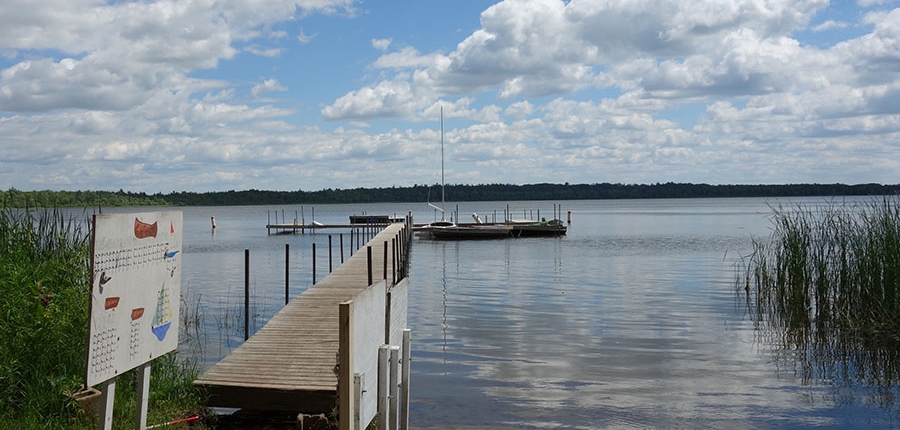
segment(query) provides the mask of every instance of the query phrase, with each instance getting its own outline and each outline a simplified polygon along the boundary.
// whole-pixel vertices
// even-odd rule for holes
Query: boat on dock
[[[383,224],[402,223],[406,221],[405,216],[391,215],[374,215],[365,214],[361,215],[350,215],[349,218],[350,224]]]
[[[522,222],[512,222],[508,224],[511,230],[511,235],[515,237],[525,237],[558,236],[565,235],[567,231],[567,226],[559,218],[548,221],[543,220],[539,222],[528,221]]]
[[[444,208],[445,200],[444,162],[443,133],[443,111],[441,106],[440,121],[440,138],[441,160],[441,207],[437,206],[430,202],[430,190],[429,193],[429,198],[427,202],[428,206],[433,208],[441,213],[441,219],[425,225],[413,227],[413,232],[418,236],[428,236],[435,237],[434,232],[437,230],[445,231],[449,234],[454,229],[458,227],[453,221],[449,221],[444,218],[445,212]]]
[[[433,227],[429,230],[431,235],[434,239],[453,240],[477,240],[510,238],[512,233],[511,226],[503,224],[461,224],[441,227]]]

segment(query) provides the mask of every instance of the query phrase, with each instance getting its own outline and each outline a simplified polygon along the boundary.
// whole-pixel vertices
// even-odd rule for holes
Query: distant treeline
[[[14,189],[0,192],[0,203],[5,207],[86,207],[119,206],[205,206],[350,203],[407,202],[441,201],[441,189],[439,185],[414,185],[407,187],[337,189],[325,189],[317,191],[277,191],[255,190],[211,192],[178,192],[149,194],[122,191],[21,191]],[[652,184],[618,184],[606,183],[584,184],[533,184],[523,185],[501,184],[466,185],[446,185],[444,192],[446,201],[577,200],[606,199],[689,198],[834,196],[871,195],[890,195],[900,193],[900,185],[862,184],[853,185],[839,184],[727,185],[717,185],[667,182]]]

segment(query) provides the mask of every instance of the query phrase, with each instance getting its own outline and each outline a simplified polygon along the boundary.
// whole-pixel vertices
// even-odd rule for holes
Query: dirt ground
[[[266,411],[249,411],[241,410],[227,415],[215,415],[207,417],[203,420],[201,428],[212,430],[333,430],[337,429],[336,423],[330,422],[323,416],[306,416],[302,418],[302,423],[297,414]]]

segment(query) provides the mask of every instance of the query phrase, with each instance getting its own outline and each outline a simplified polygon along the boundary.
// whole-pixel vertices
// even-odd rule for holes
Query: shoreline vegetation
[[[897,406],[900,383],[900,197],[885,197],[867,203],[806,205],[772,207],[773,232],[768,239],[753,239],[753,252],[737,265],[736,290],[745,297],[747,314],[759,325],[757,329],[772,341],[775,363],[780,372],[792,372],[805,383],[826,383],[840,391],[845,388],[861,387],[870,392],[866,400],[877,404]]]
[[[22,191],[12,188],[0,192],[0,203],[4,207],[25,208],[36,207],[169,206],[228,206],[251,205],[371,203],[419,202],[427,201],[431,193],[439,193],[439,185],[414,185],[407,187],[325,189],[314,191],[272,191],[251,189],[242,191],[190,192],[186,191],[149,194],[144,192],[118,191]],[[590,184],[538,184],[516,185],[509,184],[445,185],[446,199],[453,201],[510,201],[685,198],[760,197],[781,197],[883,195],[900,195],[900,184],[886,185],[872,183],[851,185],[843,184],[797,184],[717,185],[667,182],[651,184],[594,183]]]
[[[31,429],[96,429],[96,418],[80,408],[70,396],[83,388],[87,353],[90,264],[90,214],[69,216],[58,210],[44,209],[22,211],[0,204],[0,311],[4,316],[0,321],[0,405],[0,428]],[[203,394],[191,384],[200,370],[197,364],[173,352],[152,361],[149,423],[165,422],[184,414],[204,414]],[[128,428],[134,421],[138,372],[134,369],[117,377],[114,428]]]

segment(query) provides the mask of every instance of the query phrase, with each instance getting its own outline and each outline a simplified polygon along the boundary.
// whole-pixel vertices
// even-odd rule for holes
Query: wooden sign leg
[[[113,420],[114,401],[115,395],[116,378],[111,378],[103,383],[102,394],[103,411],[102,416],[103,421],[100,427],[104,430],[112,430]]]
[[[135,428],[138,430],[147,430],[147,425],[148,405],[150,382],[151,366],[149,361],[138,368],[139,376],[137,390],[137,409]]]

